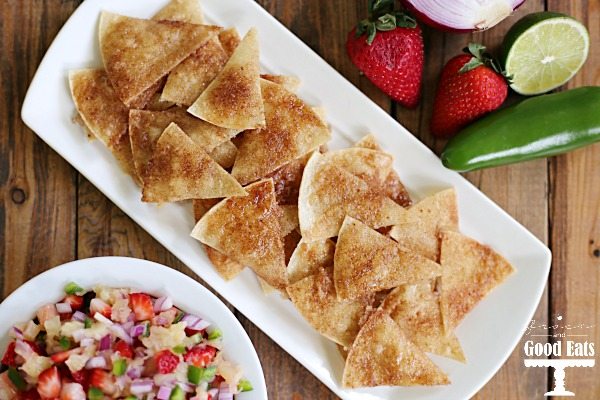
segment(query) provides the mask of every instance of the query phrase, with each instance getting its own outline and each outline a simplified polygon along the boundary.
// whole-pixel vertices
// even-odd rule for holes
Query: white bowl
[[[242,400],[259,399],[268,399],[262,368],[255,350],[249,338],[239,322],[228,308],[214,295],[199,283],[187,276],[171,268],[155,263],[139,259],[123,257],[98,257],[73,261],[51,269],[29,280],[6,298],[0,305],[0,350],[4,350],[8,341],[8,331],[15,323],[32,318],[40,306],[47,303],[59,301],[64,295],[64,286],[72,281],[87,289],[91,289],[99,284],[111,287],[129,287],[139,289],[155,296],[168,295],[172,297],[176,306],[187,312],[200,316],[220,328],[223,333],[224,357],[242,366],[245,376],[253,385],[253,391],[241,393],[238,398]]]

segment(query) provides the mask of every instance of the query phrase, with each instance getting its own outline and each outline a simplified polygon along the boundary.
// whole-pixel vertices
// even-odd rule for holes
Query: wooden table
[[[2,187],[2,202],[0,208],[0,250],[2,261],[0,272],[4,297],[31,277],[55,265],[79,258],[107,255],[133,256],[163,263],[188,273],[192,273],[118,209],[75,170],[24,126],[19,116],[23,98],[39,62],[59,29],[80,2],[76,0],[4,0],[1,7],[0,71],[0,179]],[[552,322],[559,313],[568,322],[594,324],[588,340],[600,344],[600,144],[559,157],[467,174],[467,178],[552,248],[554,257],[551,275],[535,317],[538,323]],[[262,5],[340,72],[435,151],[439,151],[444,144],[427,133],[436,81],[442,65],[469,41],[482,42],[495,50],[505,32],[516,18],[527,13],[544,9],[568,13],[584,22],[590,29],[592,43],[590,57],[582,70],[567,86],[600,85],[600,1],[528,0],[513,17],[488,32],[456,35],[425,29],[427,47],[424,75],[423,101],[417,110],[406,110],[394,104],[360,75],[345,54],[344,45],[346,34],[357,20],[365,16],[365,1],[337,0],[259,0]],[[236,313],[256,347],[262,362],[271,399],[333,399],[337,397],[243,316]],[[540,368],[524,368],[522,341],[504,366],[475,398],[482,399],[540,399],[552,383],[547,370]],[[600,399],[600,366],[567,374],[567,387],[581,399]],[[485,334],[502,334],[498,332],[481,332]]]

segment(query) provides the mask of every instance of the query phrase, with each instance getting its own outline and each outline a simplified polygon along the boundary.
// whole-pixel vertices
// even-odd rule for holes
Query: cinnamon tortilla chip
[[[329,129],[314,112],[311,108],[295,95],[281,86],[261,78],[262,96],[264,100],[264,107],[266,123],[265,128],[245,132],[238,147],[238,154],[231,174],[243,184],[249,183],[267,175],[287,163],[316,149],[322,144],[329,140],[331,133]]]
[[[99,31],[100,48],[103,62],[109,78],[119,98],[128,106],[142,93],[158,81],[211,37],[218,34],[220,28],[212,26],[191,24],[173,21],[156,21],[133,18],[106,12],[101,13]]]
[[[204,19],[200,4],[200,0],[170,0],[170,2],[151,18],[154,20],[160,20],[179,21],[194,24],[204,24]]]
[[[336,244],[330,239],[323,240],[310,242],[300,241],[292,254],[287,267],[288,282],[292,284],[300,280],[316,273],[319,269],[328,268],[332,268]]]
[[[285,257],[280,225],[280,209],[276,202],[273,184],[272,180],[263,180],[246,187],[247,196],[226,198],[212,208],[201,218],[192,231],[191,236],[215,249],[238,262],[251,268],[259,276],[272,286],[283,291],[288,283],[285,268]]]
[[[241,38],[239,34],[236,29],[237,28],[232,27],[224,30],[220,32],[218,36],[221,44],[223,48],[226,52],[229,58],[241,42]]]
[[[298,218],[298,209],[296,205],[284,205],[279,207],[282,211],[280,220],[281,234],[282,238],[286,236],[296,229],[299,225]]]
[[[175,123],[197,144],[209,153],[213,151],[220,145],[226,142],[237,134],[237,131],[221,128],[208,123],[190,115],[182,108],[175,107],[171,109],[163,111],[129,110],[129,134],[131,138],[131,149],[136,172],[140,178],[144,175],[144,170],[154,150],[157,140],[170,123]]]
[[[441,280],[441,310],[446,332],[452,332],[469,312],[490,292],[514,272],[514,267],[505,259],[491,248],[457,232],[449,231],[442,231],[441,236],[441,262],[443,274]]]
[[[105,71],[100,69],[84,69],[69,72],[69,81],[72,97],[79,115],[93,135],[104,143],[113,154],[124,171],[135,178],[134,165],[132,159],[130,141],[128,131],[128,110],[118,97],[109,82]]]
[[[424,351],[455,359],[461,362],[465,362],[465,357],[457,337],[453,332],[446,334],[443,323],[440,305],[440,294],[434,289],[435,281],[425,281],[416,284],[399,286],[389,293],[381,306],[402,329],[411,341]]]
[[[189,108],[188,112],[215,125],[231,129],[243,130],[263,127],[265,123],[265,115],[260,85],[258,32],[253,27],[246,35],[234,52],[221,71]]]
[[[299,195],[299,215],[300,227],[303,238],[307,241],[314,241],[337,236],[346,215],[359,219],[371,227],[376,228],[393,225],[403,220],[407,211],[384,195],[374,190],[364,181],[350,173],[329,163],[323,162],[323,155],[314,153],[304,169]]]
[[[370,299],[352,300],[339,300],[336,295],[330,269],[319,269],[316,273],[300,280],[287,287],[287,292],[294,305],[311,326],[321,334],[331,340],[346,347],[351,345],[359,330],[360,322],[370,305]]]
[[[311,155],[310,153],[287,163],[268,175],[267,178],[272,178],[274,182],[276,195],[278,204],[283,205],[291,204],[296,205],[298,204],[298,195],[303,172],[306,164]]]
[[[340,150],[332,151],[324,154],[322,158],[324,162],[330,163],[349,172],[377,188],[381,187],[392,170],[393,157],[389,154],[373,150],[361,148],[348,148]]]
[[[402,248],[393,240],[372,229],[365,224],[351,217],[346,217],[338,236],[334,258],[334,279],[338,297],[342,299],[351,299],[356,298],[380,291],[393,288],[406,283],[414,283],[434,278],[442,274],[442,269],[440,265],[426,258]]]
[[[214,198],[212,199],[193,199],[192,203],[193,207],[194,220],[195,220],[196,224],[211,208],[223,199]]]
[[[447,375],[428,358],[423,351],[410,341],[401,328],[382,310],[377,310],[367,321],[358,334],[348,354],[342,378],[342,387],[348,388],[383,386],[445,385],[450,383]]]
[[[173,122],[165,130],[158,140],[151,158],[148,162],[143,179],[142,201],[149,202],[167,202],[201,198],[215,198],[233,196],[243,196],[247,194],[239,183],[212,159],[201,146],[196,143]]]
[[[232,167],[235,161],[237,154],[237,147],[229,140],[220,144],[212,150],[209,154],[216,162],[224,168],[228,169]]]
[[[301,82],[300,79],[294,76],[284,75],[260,74],[261,78],[283,86],[285,89],[291,92],[296,92],[299,87]]]
[[[235,261],[209,246],[205,245],[205,250],[210,261],[219,275],[225,280],[228,281],[236,277],[245,267],[241,264]]]
[[[390,236],[400,243],[402,246],[418,252],[426,257],[436,261],[439,259],[439,232],[442,230],[458,231],[458,209],[455,189],[451,188],[439,192],[424,199],[410,208],[401,221],[396,223],[390,232]]]

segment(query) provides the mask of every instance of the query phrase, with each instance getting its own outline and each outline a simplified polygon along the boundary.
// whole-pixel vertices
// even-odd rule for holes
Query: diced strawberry
[[[59,314],[60,320],[63,321],[68,321],[72,319],[72,313],[61,313],[63,314]]]
[[[83,296],[73,295],[67,295],[63,300],[63,302],[67,303],[71,306],[72,310],[78,310],[82,308],[84,303],[84,299]]]
[[[51,399],[55,398],[59,396],[61,391],[61,380],[56,366],[52,366],[41,373],[38,378],[37,389],[39,394],[42,398]]]
[[[48,320],[54,317],[59,315],[54,304],[47,304],[38,309],[37,313],[37,317],[41,326],[44,326],[44,323]]]
[[[65,361],[66,361],[73,352],[72,350],[68,350],[60,352],[51,355],[50,357],[54,363],[61,363]]]
[[[216,375],[214,379],[210,384],[210,387],[215,388],[219,388],[221,383],[225,381],[225,379],[220,375]]]
[[[90,314],[94,317],[95,313],[99,313],[108,318],[110,318],[111,317],[112,309],[109,305],[102,300],[98,298],[95,298],[91,300],[90,305]]]
[[[207,400],[213,400],[212,395],[210,394],[208,394]]]
[[[164,350],[158,353],[157,353],[155,357],[157,366],[159,373],[164,374],[168,374],[173,372],[176,368],[180,361],[178,356],[168,350]]]
[[[184,355],[184,359],[186,362],[195,366],[204,368],[213,360],[217,352],[216,348],[209,346],[196,346],[191,349]]]
[[[201,336],[205,337],[206,330],[199,330],[201,331],[190,329],[191,328],[186,328],[184,329],[186,336],[190,337],[194,335],[199,333]]]
[[[32,350],[39,355],[43,355],[37,343],[32,341],[26,340],[24,340],[25,344],[26,342]]]
[[[71,376],[74,382],[81,384],[85,391],[87,392],[87,391],[89,387],[89,378],[90,374],[88,369],[83,369],[82,370],[71,372]]]
[[[105,394],[111,395],[116,392],[116,387],[112,375],[108,372],[101,369],[93,369],[91,373],[90,378],[89,385],[97,388],[101,390]]]
[[[60,400],[86,400],[86,394],[84,390],[82,385],[78,383],[67,383],[62,385],[62,389],[60,393]]]
[[[113,345],[113,349],[116,354],[116,352],[120,353],[121,357],[126,358],[132,359],[133,357],[133,348],[123,340],[119,340]]]
[[[149,320],[153,318],[155,314],[154,313],[152,301],[151,297],[149,295],[142,293],[132,293],[129,295],[130,303],[130,307],[133,311],[136,317],[136,321],[140,321]]]
[[[13,342],[10,342],[7,348],[1,361],[3,365],[15,367],[16,363],[15,359],[16,355],[15,350],[16,342],[12,341]]]
[[[24,392],[20,393],[19,400],[40,400],[40,396],[36,388],[32,388]]]
[[[0,393],[3,393],[6,397],[8,399],[14,399],[17,395],[17,390],[11,382],[7,371],[6,371],[0,374]]]

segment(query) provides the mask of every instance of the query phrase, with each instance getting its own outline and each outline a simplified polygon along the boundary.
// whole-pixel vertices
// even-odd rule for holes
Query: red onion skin
[[[461,29],[455,28],[440,24],[440,23],[432,19],[427,15],[420,11],[408,0],[401,0],[402,5],[412,14],[417,17],[420,21],[433,28],[444,32],[455,33],[469,33],[475,31],[481,31],[486,29],[478,29],[474,27],[473,29]],[[513,11],[522,5],[526,0],[517,0],[521,2],[513,6]],[[513,4],[516,2],[513,0]]]

